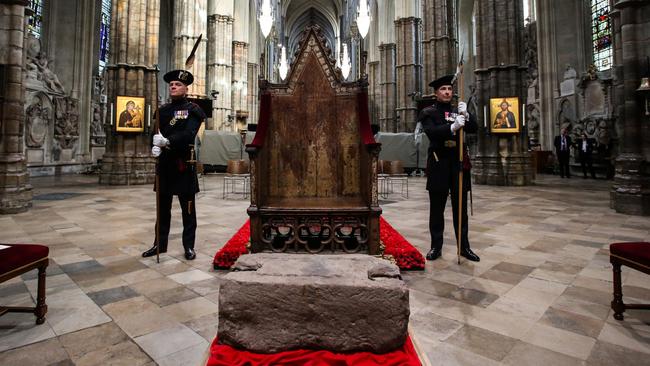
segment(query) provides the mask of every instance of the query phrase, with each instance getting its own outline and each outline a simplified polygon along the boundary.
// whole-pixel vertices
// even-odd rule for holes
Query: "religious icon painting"
[[[498,98],[490,98],[490,113],[489,117],[490,131],[493,133],[519,133],[521,124],[520,115],[520,106],[518,97],[502,97]]]
[[[123,96],[117,96],[115,118],[116,132],[144,132],[145,116],[145,97]]]

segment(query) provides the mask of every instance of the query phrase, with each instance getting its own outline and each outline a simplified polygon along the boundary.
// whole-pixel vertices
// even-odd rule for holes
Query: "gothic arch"
[[[307,25],[316,24],[320,26],[327,41],[330,48],[334,49],[340,37],[339,23],[338,19],[341,12],[341,5],[340,1],[331,1],[319,0],[315,1],[303,0],[294,0],[283,3],[282,12],[282,16],[285,20],[284,31],[284,35],[287,36],[289,49],[291,56],[297,49],[297,45],[301,32]]]

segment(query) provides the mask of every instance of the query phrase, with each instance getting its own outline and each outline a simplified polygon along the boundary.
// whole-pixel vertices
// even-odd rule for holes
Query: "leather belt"
[[[452,147],[456,147],[457,145],[456,141],[452,140],[447,140],[445,141],[444,142],[444,146],[450,148]]]

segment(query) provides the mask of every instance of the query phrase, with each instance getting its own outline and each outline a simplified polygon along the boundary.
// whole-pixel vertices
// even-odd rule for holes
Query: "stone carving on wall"
[[[47,96],[37,94],[33,97],[32,102],[26,107],[25,140],[25,144],[31,148],[37,148],[41,147],[45,144],[49,129],[50,123],[52,119],[52,108]]]
[[[530,148],[538,148],[539,144],[539,136],[540,132],[539,117],[540,104],[539,97],[540,94],[538,82],[538,63],[537,40],[536,22],[532,22],[527,24],[525,28],[524,39],[525,56],[524,61],[527,68],[527,78],[526,82],[527,88],[527,97],[525,105],[526,115],[526,126],[528,134],[529,144]]]
[[[102,123],[102,108],[100,104],[93,102],[92,106],[93,112],[93,116],[90,128],[91,136],[91,145],[96,146],[101,146],[105,145],[106,138]]]
[[[54,131],[52,152],[53,160],[58,161],[56,157],[60,157],[60,151],[67,149],[72,149],[71,158],[75,155],[79,137],[79,116],[78,101],[70,97],[54,97],[55,111]]]
[[[536,27],[536,22],[532,22],[527,25],[526,24],[524,37],[525,57],[525,64],[528,69],[527,76],[527,85],[530,86],[534,82],[536,83],[538,72],[537,44]]]
[[[106,101],[104,75],[97,74],[94,78],[92,102],[92,119],[90,127],[90,140],[91,146],[104,146],[106,143],[106,137],[103,125],[106,114],[106,108],[107,104]]]
[[[617,137],[615,119],[611,112],[612,78],[603,77],[604,74],[599,73],[593,64],[581,77],[577,85],[577,93],[579,97],[579,114],[572,126],[571,133],[574,139],[579,137],[584,132],[588,138],[594,138],[597,142],[597,153],[594,159],[594,164],[597,168],[597,172],[607,177],[613,177],[613,166],[612,162],[616,156]]]
[[[31,82],[41,83],[44,88],[48,91],[59,94],[64,94],[65,90],[58,77],[52,70],[53,68],[53,60],[48,58],[46,54],[41,51],[41,47],[40,40],[28,35],[26,39],[26,76],[28,83]]]

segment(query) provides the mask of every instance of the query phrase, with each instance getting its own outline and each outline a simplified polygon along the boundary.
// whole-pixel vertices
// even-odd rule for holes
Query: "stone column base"
[[[650,216],[650,177],[648,164],[640,154],[621,154],[616,160],[616,171],[612,188],[610,195],[610,207],[616,210],[616,212],[633,215],[637,215]]]
[[[474,184],[508,186],[525,186],[533,184],[533,169],[530,155],[526,154],[521,154],[506,157],[494,156],[478,156],[472,160],[472,176]]]

